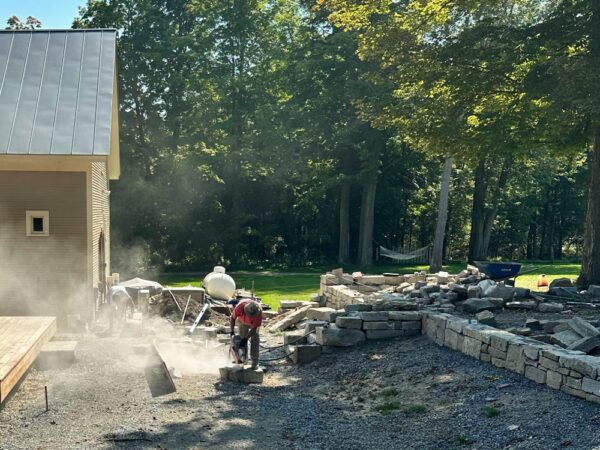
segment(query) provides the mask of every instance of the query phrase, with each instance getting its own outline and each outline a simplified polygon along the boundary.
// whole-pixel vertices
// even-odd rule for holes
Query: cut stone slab
[[[45,370],[62,369],[71,366],[75,360],[75,350],[78,344],[78,341],[50,341],[43,346],[36,360],[36,367],[40,370]]]
[[[562,312],[564,308],[564,305],[559,303],[541,303],[538,305],[538,309],[540,312],[557,313]]]
[[[389,320],[398,321],[419,321],[422,319],[422,315],[420,312],[400,311],[393,311],[389,313]]]
[[[315,331],[317,326],[324,326],[330,323],[322,320],[309,320],[305,323],[304,330],[304,334]]]
[[[494,314],[490,311],[486,310],[476,314],[476,319],[479,323],[495,327],[497,324]]]
[[[600,286],[596,285],[590,285],[587,290],[588,294],[593,297],[595,298],[599,298],[600,296]]]
[[[295,324],[306,318],[307,311],[314,307],[312,305],[308,305],[300,308],[290,313],[269,327],[269,331],[274,332],[283,331]]]
[[[485,290],[484,295],[487,297],[497,298],[501,298],[506,301],[509,301],[513,299],[515,294],[515,290],[513,287],[502,284],[498,284],[491,286]]]
[[[387,311],[372,311],[368,312],[361,312],[359,316],[364,321],[387,321],[389,318],[389,312]]]
[[[344,306],[344,308],[347,313],[354,312],[358,312],[371,311],[372,307],[370,304],[349,304]]]
[[[525,327],[528,328],[533,331],[540,331],[542,330],[542,326],[539,320],[535,319],[527,319],[525,323]]]
[[[285,332],[283,337],[284,345],[288,345],[303,344],[306,340],[306,336],[303,335],[307,334],[302,330],[298,330],[298,331],[289,332]],[[230,341],[229,337],[228,339],[228,343]]]
[[[229,381],[241,383],[263,383],[264,373],[262,369],[253,370],[248,366],[244,366],[240,364],[234,364],[236,365],[219,368],[220,377],[222,381]]]
[[[394,329],[394,322],[392,321],[367,321],[363,322],[363,329],[366,330],[390,330]]]
[[[304,364],[309,363],[319,358],[322,353],[322,346],[318,345],[297,345],[295,346],[291,345],[286,347],[286,350],[290,359],[296,364]]]
[[[567,278],[558,278],[553,280],[552,280],[549,286],[549,290],[559,287],[573,287],[573,283],[571,279]]]
[[[532,310],[536,308],[537,304],[535,301],[517,301],[513,302],[509,302],[504,306],[508,309],[517,309]]]
[[[476,286],[472,285],[467,288],[467,297],[470,298],[478,298],[482,297],[483,293],[483,290],[478,286]]]
[[[318,308],[313,308],[308,310],[306,314],[306,318],[310,320],[314,320],[330,322],[331,320],[331,315],[337,311],[333,308],[325,307],[320,307]]]
[[[341,316],[336,318],[336,324],[339,328],[360,329],[362,328],[362,319],[359,317],[350,317],[352,316],[342,317]]]
[[[365,334],[362,330],[343,328],[338,328],[334,326],[330,326],[328,327],[318,327],[316,330],[316,341],[319,345],[330,346],[335,346],[346,347],[355,345],[366,340]]]
[[[581,336],[570,330],[566,330],[556,333],[552,336],[554,343],[563,347],[566,348],[573,344],[581,339]]]
[[[581,351],[585,353],[588,353],[595,349],[595,348],[600,347],[600,336],[593,336],[591,337],[584,337],[581,339],[568,346],[567,349],[572,350]]]
[[[396,330],[367,330],[366,335],[367,339],[381,339],[392,338],[396,337],[407,336],[408,331]]]
[[[600,331],[585,320],[579,317],[573,317],[568,323],[569,327],[578,334],[583,337],[592,337],[600,335]]]
[[[464,312],[471,313],[475,314],[485,310],[495,310],[502,309],[502,305],[492,301],[494,299],[486,298],[472,298],[467,300],[462,304],[462,308]]]

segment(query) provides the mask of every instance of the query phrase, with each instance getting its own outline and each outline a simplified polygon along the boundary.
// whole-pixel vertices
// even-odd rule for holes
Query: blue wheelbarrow
[[[501,281],[515,278],[520,275],[522,265],[520,263],[508,262],[480,261],[474,261],[474,263],[477,268],[491,279],[495,281]]]

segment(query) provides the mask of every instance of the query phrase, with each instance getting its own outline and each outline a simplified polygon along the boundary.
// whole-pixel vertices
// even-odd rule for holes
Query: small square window
[[[26,236],[49,236],[49,211],[26,211]]]

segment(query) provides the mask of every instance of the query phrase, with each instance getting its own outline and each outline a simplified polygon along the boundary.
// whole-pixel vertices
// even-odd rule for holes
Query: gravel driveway
[[[67,370],[42,372],[32,369],[17,391],[0,412],[0,450],[28,449],[316,449],[600,449],[600,407],[538,385],[522,377],[433,344],[425,338],[371,342],[354,348],[329,351],[312,364],[296,367],[283,362],[270,367],[263,385],[241,385],[219,382],[216,374],[185,376],[176,380],[177,393],[152,400],[141,370],[141,360],[130,351],[134,345],[147,342],[140,338],[119,339],[80,335],[76,363]],[[44,412],[44,385],[50,393],[50,412]],[[271,344],[282,338],[272,337]]]

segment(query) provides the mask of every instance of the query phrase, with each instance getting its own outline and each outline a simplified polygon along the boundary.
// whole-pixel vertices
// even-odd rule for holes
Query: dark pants
[[[258,362],[259,360],[260,339],[259,334],[259,330],[251,328],[247,325],[243,324],[238,321],[239,335],[243,338],[249,339],[250,349],[250,356],[252,360]]]

